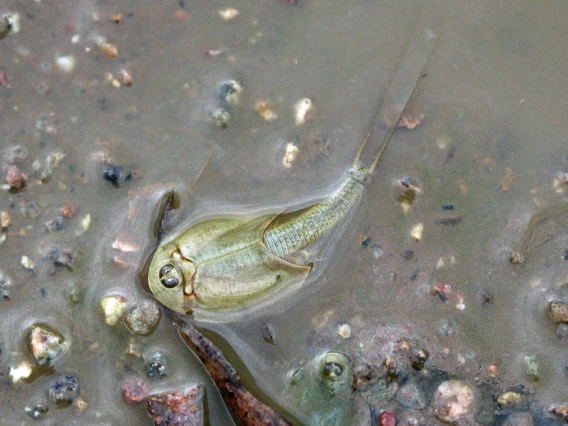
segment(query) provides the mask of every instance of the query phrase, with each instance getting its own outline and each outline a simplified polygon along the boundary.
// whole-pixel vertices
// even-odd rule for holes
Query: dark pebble
[[[158,355],[148,364],[146,369],[148,377],[151,379],[161,379],[166,376],[167,376],[166,371],[166,365],[165,361],[162,356]]]
[[[57,402],[70,402],[80,394],[80,386],[79,379],[76,375],[69,373],[59,373],[53,377],[48,384],[47,395],[50,400]]]
[[[108,165],[105,169],[103,175],[104,179],[110,182],[115,183],[119,183],[123,181],[124,179],[124,168],[121,166]]]
[[[454,209],[454,208],[453,204],[446,204],[448,205],[443,205],[442,208],[443,211],[453,211]]]
[[[362,247],[366,248],[370,246],[371,242],[371,237],[369,237],[365,238],[362,242]]]
[[[219,93],[219,99],[222,101],[226,101],[228,96],[236,92],[236,89],[233,82],[225,82],[220,86]]]

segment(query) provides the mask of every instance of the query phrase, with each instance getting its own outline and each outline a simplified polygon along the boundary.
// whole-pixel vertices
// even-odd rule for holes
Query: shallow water
[[[231,423],[210,379],[164,318],[157,332],[148,337],[133,336],[123,325],[106,326],[98,303],[106,294],[123,294],[132,304],[147,298],[136,273],[157,241],[151,232],[157,204],[165,191],[175,187],[183,202],[166,223],[172,233],[206,216],[299,208],[327,196],[342,179],[405,51],[407,41],[422,26],[439,37],[430,62],[406,111],[423,119],[417,128],[397,130],[356,213],[300,292],[249,320],[220,325],[200,324],[214,333],[220,346],[229,346],[246,385],[277,401],[290,372],[325,349],[352,353],[364,331],[379,325],[412,325],[417,335],[433,339],[444,320],[455,318],[457,331],[432,346],[448,348],[447,358],[432,361],[473,384],[488,378],[488,366],[497,363],[502,386],[525,385],[545,407],[565,403],[565,341],[559,341],[547,312],[548,302],[561,294],[567,275],[565,227],[553,228],[554,245],[530,248],[525,265],[511,265],[508,260],[536,211],[565,203],[565,195],[552,186],[558,172],[566,171],[566,98],[562,90],[568,68],[565,50],[568,5],[552,2],[433,2],[426,9],[412,1],[300,1],[295,6],[283,1],[179,2],[0,2],[0,12],[19,12],[22,29],[0,40],[0,69],[8,78],[0,87],[0,143],[3,151],[20,144],[30,152],[19,164],[28,177],[25,188],[16,194],[3,189],[0,208],[13,216],[0,249],[0,270],[12,279],[0,313],[4,331],[0,339],[0,424],[32,423],[23,408],[45,400],[46,374],[31,383],[10,383],[9,369],[25,360],[32,362],[23,342],[27,328],[37,322],[48,324],[70,341],[70,351],[53,363],[55,370],[77,373],[87,410],[50,408],[45,424],[151,424],[142,407],[131,407],[122,400],[121,387],[125,377],[142,376],[151,392],[177,389],[189,383],[205,383],[211,425]],[[239,79],[245,88],[238,104],[227,106],[232,116],[225,130],[212,124],[210,110],[223,105],[218,96],[219,84],[228,79]],[[147,380],[142,359],[123,354],[132,341],[146,361],[159,351],[168,359],[168,376],[160,381]],[[47,183],[39,183],[32,164],[59,150],[66,155]],[[101,151],[133,177],[116,187],[102,178]],[[405,214],[398,200],[397,180],[412,177],[422,190]],[[313,119],[301,126],[294,125],[294,104],[303,97],[311,97],[317,110]],[[58,231],[44,232],[44,223],[57,218],[60,206],[72,202],[77,212]],[[539,356],[542,372],[538,382],[525,374],[524,356]],[[278,118],[265,122],[253,108],[258,99],[270,101]],[[54,266],[50,254],[57,249],[73,253],[71,269]],[[286,144],[296,142],[300,153],[290,169],[282,166]],[[351,323],[354,337],[343,341],[334,334],[337,323]],[[36,201],[41,214],[27,220],[19,210],[28,201]],[[69,73],[57,67],[56,57],[73,55],[77,64]],[[137,251],[122,253],[111,247],[116,238],[131,242]],[[430,289],[445,285],[454,288],[445,304]],[[101,53],[102,37],[118,48],[116,59]],[[234,6],[241,14],[225,22],[216,10]],[[113,83],[123,68],[132,74],[132,86]],[[361,242],[368,238],[383,251],[378,259]],[[273,328],[276,346],[264,341],[265,323]],[[33,271],[24,270],[20,262],[24,254],[36,263]],[[418,242],[409,233],[421,221],[424,235]],[[92,222],[83,233],[81,221],[89,214]],[[492,303],[482,304],[482,292],[492,294]],[[112,13],[122,13],[119,24],[108,19]],[[204,49],[222,50],[218,56],[204,55]],[[3,176],[9,161],[4,156],[0,164]],[[78,303],[70,302],[69,293],[77,294]]]

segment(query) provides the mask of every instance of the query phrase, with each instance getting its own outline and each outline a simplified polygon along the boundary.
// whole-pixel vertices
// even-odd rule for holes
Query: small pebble
[[[509,391],[502,394],[497,397],[497,402],[501,407],[505,408],[514,407],[518,409],[524,406],[527,402],[527,398],[523,395],[519,393],[511,391]]]
[[[157,304],[152,301],[147,300],[130,308],[126,313],[124,317],[124,323],[127,328],[134,333],[143,336],[151,334],[157,327],[161,318],[162,313]]]
[[[19,13],[13,12],[9,12],[2,15],[2,19],[0,22],[0,39],[2,39],[4,35],[18,33],[20,29],[20,17]]]
[[[568,323],[568,304],[560,302],[551,302],[549,305],[549,309],[551,317],[554,322]]]
[[[147,396],[147,389],[145,384],[142,380],[131,378],[124,381],[122,386],[122,390],[124,399],[129,405],[133,406],[137,405],[145,400]]]
[[[104,297],[101,301],[101,306],[103,310],[105,321],[109,326],[114,326],[123,315],[126,310],[127,305],[127,301],[125,297],[117,295],[113,295]]]
[[[50,232],[59,231],[63,229],[64,227],[64,222],[62,217],[58,217],[56,220],[51,219],[44,223],[42,228],[44,232]]]
[[[7,228],[12,222],[12,218],[9,212],[7,211],[2,211],[0,214],[0,224],[3,229]]]
[[[457,380],[449,380],[441,383],[435,392],[434,399],[434,412],[439,419],[445,422],[455,422],[471,413],[474,401],[474,395],[472,390],[468,385],[461,381]]]
[[[35,263],[28,257],[24,255],[21,259],[21,263],[22,265],[26,270],[33,271],[35,267]]]
[[[386,411],[384,411],[379,415],[378,420],[378,425],[381,426],[396,426],[396,421],[395,417],[393,413]]]
[[[219,99],[228,103],[232,104],[236,104],[239,102],[239,98],[244,89],[243,85],[239,82],[235,80],[229,80],[222,83],[219,89]]]
[[[211,114],[211,116],[213,120],[216,124],[218,126],[221,128],[226,128],[229,120],[230,120],[231,116],[229,112],[222,108],[218,108],[214,110],[213,110]]]
[[[564,172],[560,172],[557,176],[553,181],[553,187],[556,192],[560,194],[564,193],[568,188],[568,173]]]
[[[78,236],[81,235],[89,229],[91,222],[91,218],[90,214],[86,214],[80,222],[79,227],[75,234]]]
[[[39,365],[43,365],[59,358],[67,350],[69,346],[67,342],[65,342],[63,336],[55,331],[48,328],[41,324],[39,324],[31,327],[27,344],[28,349]]]
[[[78,413],[80,413],[84,412],[87,408],[89,404],[88,404],[80,395],[74,399],[73,402],[73,406],[75,406],[77,410]]]
[[[529,355],[524,357],[524,359],[526,370],[526,374],[530,377],[535,381],[539,381],[540,371],[540,362],[537,356],[533,355]]]
[[[75,67],[76,63],[75,57],[70,55],[71,56],[65,56],[57,57],[56,60],[56,65],[64,72],[68,73],[72,72]]]
[[[103,175],[104,179],[114,184],[120,183],[124,180],[125,176],[124,168],[121,166],[107,165],[103,171]]]
[[[110,43],[104,43],[100,46],[100,50],[101,54],[109,58],[113,59],[117,57],[118,55],[118,50],[116,46]]]
[[[55,402],[70,402],[79,395],[80,389],[80,385],[79,378],[75,375],[71,373],[58,373],[48,382],[47,395],[49,399]]]
[[[337,332],[338,336],[343,339],[349,339],[351,336],[351,332],[352,332],[351,328],[349,324],[342,324],[338,326]]]
[[[274,329],[272,325],[268,323],[264,323],[263,326],[262,334],[264,341],[272,345],[276,345],[276,334]]]
[[[75,208],[73,204],[69,203],[66,204],[60,207],[59,212],[62,217],[70,219],[71,218],[75,215]]]
[[[425,349],[416,348],[412,352],[410,358],[411,365],[414,370],[419,371],[424,369],[426,363],[430,356],[430,352]]]
[[[24,361],[15,367],[11,366],[9,374],[11,379],[14,384],[24,379],[29,378],[33,370],[29,363]]]
[[[271,121],[277,118],[277,114],[270,108],[269,104],[265,101],[259,101],[255,104],[254,108],[262,118],[267,121]]]
[[[286,168],[291,168],[299,152],[299,148],[294,144],[292,143],[288,143],[286,147],[286,149],[284,157],[282,163]]]
[[[166,371],[166,363],[164,357],[158,353],[153,359],[147,366],[146,369],[147,374],[150,379],[161,379],[166,376],[167,376]]]
[[[371,246],[371,250],[374,258],[376,259],[380,258],[383,254],[383,251],[379,245],[374,244]]]
[[[71,253],[67,251],[61,250],[56,250],[51,254],[51,258],[53,262],[56,267],[69,267],[73,261],[73,257]]]
[[[203,405],[204,393],[203,387],[198,385],[194,385],[183,393],[178,392],[172,392],[165,394],[150,396],[146,404],[146,410],[148,414],[154,421],[156,425],[167,425],[172,426],[191,425],[200,426],[204,424],[204,409]]]
[[[224,9],[219,9],[218,12],[219,16],[226,21],[231,20],[238,16],[239,15],[239,11],[237,9],[233,8],[226,8]]]
[[[5,179],[8,184],[11,187],[15,189],[20,189],[24,186],[27,179],[27,176],[20,170],[18,166],[14,165],[9,165],[7,169]]]
[[[411,235],[417,242],[421,240],[423,235],[424,225],[423,223],[418,223],[413,227],[411,231]]]
[[[33,419],[38,419],[48,412],[48,407],[42,404],[38,403],[39,404],[35,404],[32,406],[25,406],[24,410],[28,416],[29,416]]]
[[[119,79],[121,83],[127,86],[131,86],[133,81],[132,74],[124,68],[120,70],[119,75]]]
[[[295,107],[295,122],[297,126],[302,125],[313,118],[314,113],[314,109],[312,100],[308,98],[304,98],[296,103]]]
[[[47,183],[51,178],[54,172],[59,166],[61,162],[65,157],[65,154],[62,152],[54,152],[47,155],[44,166],[39,174],[39,177],[42,183]]]

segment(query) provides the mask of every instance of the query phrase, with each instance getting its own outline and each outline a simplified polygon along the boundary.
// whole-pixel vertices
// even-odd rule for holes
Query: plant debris
[[[227,361],[220,350],[216,347],[185,319],[178,315],[174,314],[173,326],[177,328],[182,338],[203,363],[216,384],[229,410],[235,418],[241,421],[244,426],[278,426],[291,425],[271,408],[261,402],[242,386],[237,372]]]

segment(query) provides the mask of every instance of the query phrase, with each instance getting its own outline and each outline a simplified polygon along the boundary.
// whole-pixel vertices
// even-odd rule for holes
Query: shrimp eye
[[[160,281],[164,287],[169,288],[176,287],[179,283],[178,272],[176,268],[171,264],[167,264],[161,268],[159,273]]]
[[[339,364],[335,362],[331,361],[324,363],[324,365],[322,371],[323,375],[333,380],[338,380],[342,375],[344,371],[344,367]]]

